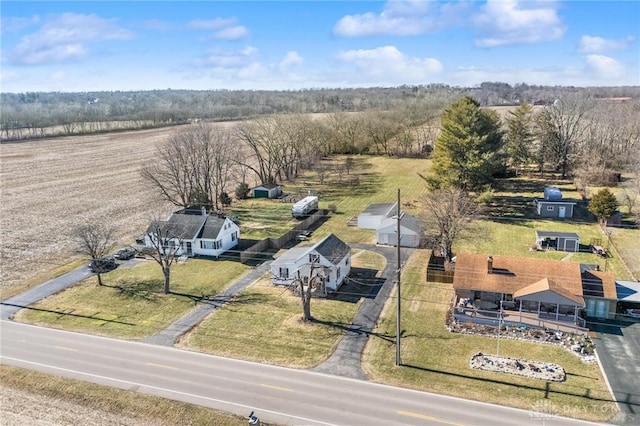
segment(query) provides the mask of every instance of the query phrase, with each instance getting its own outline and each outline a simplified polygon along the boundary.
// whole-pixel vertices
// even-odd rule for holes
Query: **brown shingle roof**
[[[571,293],[547,278],[545,278],[537,282],[529,285],[518,290],[513,293],[513,297],[518,298],[526,297],[528,295],[550,291],[559,295],[579,305],[584,306],[584,299],[581,297]]]
[[[492,273],[488,273],[488,255],[464,253],[457,255],[455,269],[453,285],[455,289],[468,289],[472,290],[513,294],[517,291],[546,278],[552,281],[555,290],[563,289],[557,293],[578,296],[583,295],[580,263],[544,259],[524,258],[504,256],[493,256]]]

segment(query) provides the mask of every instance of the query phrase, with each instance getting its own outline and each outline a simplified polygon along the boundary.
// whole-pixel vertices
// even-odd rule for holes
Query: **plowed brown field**
[[[131,243],[134,237],[142,234],[152,214],[167,213],[171,208],[154,201],[154,194],[140,176],[140,167],[154,156],[156,145],[167,138],[176,128],[36,140],[14,143],[0,144],[0,288],[16,285],[65,264],[74,258],[73,230],[76,225],[97,219],[117,226],[120,244]],[[226,127],[231,123],[215,124]]]

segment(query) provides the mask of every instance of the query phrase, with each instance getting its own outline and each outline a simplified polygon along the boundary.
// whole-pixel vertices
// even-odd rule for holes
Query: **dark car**
[[[134,257],[136,253],[136,249],[132,247],[127,247],[119,249],[114,255],[114,258],[120,260],[126,260],[130,259]]]
[[[107,272],[116,268],[117,264],[113,257],[105,257],[101,258],[93,259],[87,266],[90,271],[96,273],[102,273]]]

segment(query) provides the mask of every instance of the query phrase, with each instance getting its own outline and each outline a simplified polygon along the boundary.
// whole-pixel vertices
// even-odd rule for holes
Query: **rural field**
[[[153,157],[156,145],[167,138],[176,128],[35,140],[12,143],[3,143],[0,147],[0,180],[2,187],[0,214],[0,238],[3,242],[0,252],[1,263],[0,284],[4,298],[16,291],[8,288],[21,284],[33,285],[45,281],[54,273],[61,273],[80,264],[71,262],[74,258],[72,233],[73,227],[95,219],[116,225],[121,245],[131,243],[134,237],[142,234],[151,215],[169,213],[170,207],[154,201],[152,192],[147,188],[140,175],[140,167]],[[230,123],[215,124],[226,127]]]

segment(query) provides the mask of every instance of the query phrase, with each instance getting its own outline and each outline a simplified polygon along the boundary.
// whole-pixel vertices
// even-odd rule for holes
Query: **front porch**
[[[558,294],[543,293],[522,295],[522,298],[514,298],[513,295],[499,293],[470,291],[457,291],[454,310],[454,316],[457,321],[465,322],[472,322],[496,326],[500,324],[513,327],[526,327],[559,331],[578,334],[585,334],[589,331],[585,326],[585,322],[579,313],[585,308],[570,299]]]

